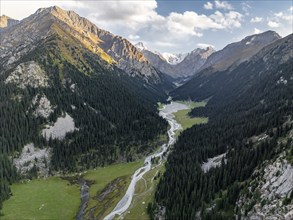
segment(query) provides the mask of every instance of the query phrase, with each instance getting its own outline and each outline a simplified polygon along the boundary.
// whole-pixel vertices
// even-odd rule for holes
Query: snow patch
[[[250,41],[248,41],[244,44],[248,45],[252,44],[255,39],[255,36],[253,36]]]
[[[226,155],[226,153],[223,153],[223,154],[216,156],[212,158],[209,158],[208,161],[203,163],[201,167],[201,168],[204,173],[208,172],[211,168],[214,168],[220,166],[222,162],[222,157],[223,159]],[[224,159],[224,160],[226,164],[226,159]]]
[[[184,59],[187,55],[188,54],[180,54],[182,53],[178,54],[164,53],[162,55],[167,62],[172,65],[175,65],[183,61]]]
[[[61,140],[65,138],[66,134],[72,132],[76,130],[78,130],[79,129],[75,127],[74,119],[67,113],[65,113],[65,117],[59,117],[55,123],[51,126],[50,125],[46,125],[46,128],[42,130],[42,134],[48,141],[52,136],[52,139],[57,139]]]
[[[30,144],[25,145],[22,151],[20,156],[17,158],[13,159],[13,163],[20,173],[24,174],[33,168],[34,164],[39,170],[39,173],[43,176],[48,176],[49,171],[49,167],[51,152],[50,154],[51,149],[49,148],[41,149],[35,148],[34,144],[30,142]]]
[[[17,85],[17,87],[24,89],[27,87],[37,88],[42,87],[47,87],[49,86],[48,82],[48,78],[46,74],[36,62],[32,61],[24,63],[23,63],[17,66],[13,72],[9,75],[5,81],[5,83],[13,83]]]

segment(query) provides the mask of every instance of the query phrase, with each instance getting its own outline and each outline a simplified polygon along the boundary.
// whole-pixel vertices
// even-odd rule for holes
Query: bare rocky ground
[[[35,147],[33,143],[32,143],[25,145],[21,153],[18,157],[13,159],[13,162],[16,167],[21,174],[25,174],[29,171],[35,166],[38,170],[38,176],[41,177],[48,177],[49,175],[49,170],[51,154],[51,149],[49,148],[40,149]]]
[[[251,197],[247,197],[247,194],[240,197],[237,203],[238,208],[240,208],[242,215],[245,216],[245,209],[248,205],[252,206],[251,210],[247,213],[247,217],[243,217],[243,219],[248,219],[261,220],[265,219],[276,220],[280,219],[289,220],[293,220],[293,206],[292,202],[287,203],[285,199],[290,197],[293,192],[293,167],[285,158],[284,154],[275,160],[276,161],[269,162],[260,169],[255,170],[253,177],[255,177],[255,180],[251,182],[249,188],[249,194],[254,195]]]
[[[212,167],[213,168],[220,166],[222,163],[222,159],[225,158],[226,154],[225,152],[224,154],[218,155],[212,158],[208,158],[207,162],[203,163],[201,167],[201,168],[205,173],[209,171]],[[225,164],[226,163],[226,159],[224,159]]]
[[[42,134],[47,140],[51,138],[56,139],[63,140],[67,133],[72,132],[79,129],[75,127],[74,119],[68,114],[66,112],[64,117],[59,117],[56,122],[52,125],[46,125],[46,127],[42,130]]]
[[[48,78],[48,77],[45,72],[36,62],[32,61],[24,63],[23,63],[17,66],[14,70],[7,78],[4,83],[12,83],[16,85],[18,87],[24,89],[29,86],[33,88],[36,88],[49,87]]]

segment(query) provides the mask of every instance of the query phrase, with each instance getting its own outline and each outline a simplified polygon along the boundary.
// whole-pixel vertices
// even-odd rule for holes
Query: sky
[[[160,52],[179,53],[184,53],[189,52],[196,48],[201,47],[212,46],[218,51],[228,44],[242,39],[246,36],[263,32],[269,30],[274,30],[283,37],[293,32],[292,22],[293,6],[291,0],[274,0],[264,1],[260,0],[248,1],[242,1],[238,0],[230,1],[208,1],[190,0],[186,1],[168,0],[161,1],[151,0],[93,0],[89,1],[83,0],[37,0],[31,1],[21,0],[17,1],[11,0],[0,0],[0,13],[19,20],[24,18],[35,12],[39,8],[52,6],[56,5],[66,10],[72,10],[96,24],[98,27],[109,31],[116,35],[123,36],[133,43],[142,42],[151,50]]]

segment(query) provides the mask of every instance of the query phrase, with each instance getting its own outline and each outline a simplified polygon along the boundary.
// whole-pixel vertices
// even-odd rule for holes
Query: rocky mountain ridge
[[[97,54],[109,64],[113,64],[133,76],[138,76],[154,83],[160,83],[160,77],[158,73],[147,60],[142,53],[127,40],[119,36],[116,36],[107,31],[100,29],[95,25],[85,18],[80,17],[79,15],[72,11],[66,11],[56,6],[48,8],[43,8],[36,11],[36,13],[24,19],[12,28],[8,28],[3,31],[3,36],[0,41],[1,47],[1,58],[9,57],[10,61],[9,64],[11,64],[20,58],[23,54],[27,54],[33,47],[33,43],[37,41],[48,37],[53,34],[60,33],[61,31],[72,36],[90,51]]]
[[[250,58],[266,46],[281,38],[276,32],[272,31],[266,31],[266,32],[245,37],[245,38],[240,41],[229,44],[221,50],[218,51],[209,56],[204,64],[199,70],[200,71],[205,69],[209,69],[209,73],[217,71],[222,71],[232,66],[236,66]]]
[[[149,50],[142,42],[138,42],[135,46],[143,53],[146,58],[155,68],[168,75],[175,79],[189,78],[193,76],[201,67],[205,62],[208,57],[216,51],[212,47],[208,47],[204,49],[198,48],[195,49],[189,53],[178,53],[180,54],[162,53],[162,54],[158,52]]]

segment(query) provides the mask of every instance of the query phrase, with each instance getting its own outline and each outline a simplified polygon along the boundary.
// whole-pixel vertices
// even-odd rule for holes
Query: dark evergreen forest
[[[191,98],[201,100],[209,98],[209,102],[205,108],[196,108],[191,111],[191,116],[204,116],[209,117],[209,123],[192,127],[181,134],[170,155],[169,155],[165,173],[159,184],[156,194],[156,202],[149,205],[149,212],[153,220],[161,206],[166,207],[166,218],[171,220],[176,219],[196,219],[199,210],[203,219],[233,219],[237,213],[234,209],[239,192],[245,188],[245,181],[249,179],[254,169],[265,160],[273,158],[278,152],[279,148],[277,143],[278,137],[285,137],[292,126],[293,100],[292,59],[281,65],[276,65],[273,61],[268,69],[264,60],[260,59],[258,61],[246,62],[231,72],[223,72],[203,79],[208,84],[201,87],[192,87],[187,82],[187,87],[192,90],[187,93],[184,86],[173,92],[178,99]],[[222,159],[222,165],[204,174],[200,165],[208,159],[226,152],[226,163]],[[266,133],[269,137],[264,140],[255,142],[251,137]],[[207,213],[206,208],[216,201],[216,206]],[[280,76],[286,79],[287,83],[279,83]],[[196,82],[199,86],[203,81]]]
[[[0,204],[10,196],[9,184],[20,178],[12,164],[12,156],[21,151],[24,145],[33,142],[38,148],[51,147],[53,151],[51,165],[51,171],[74,172],[119,161],[128,161],[151,152],[155,147],[160,135],[165,134],[167,127],[167,122],[157,115],[156,101],[163,101],[167,98],[162,89],[159,85],[151,84],[138,77],[131,77],[119,69],[105,63],[96,55],[84,49],[73,44],[67,44],[58,35],[37,43],[36,49],[20,59],[15,65],[34,60],[44,69],[49,78],[49,88],[34,88],[28,87],[21,89],[12,84],[5,84],[5,80],[12,70],[7,70],[1,65],[0,84],[0,177]],[[54,122],[66,112],[72,117],[78,130],[67,134],[64,140],[53,139],[47,140],[41,135],[41,130],[45,124]],[[31,108],[32,99],[38,94],[44,94],[55,108],[53,114],[47,119],[36,117],[32,114],[35,108]],[[73,83],[77,86],[74,91],[70,88]]]

